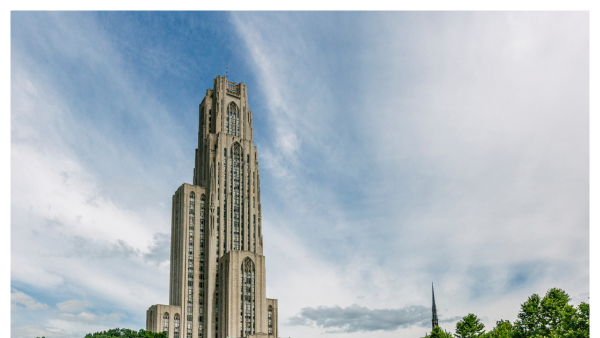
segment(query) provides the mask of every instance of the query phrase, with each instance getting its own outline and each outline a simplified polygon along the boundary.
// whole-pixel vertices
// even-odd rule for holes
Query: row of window
[[[250,202],[255,202],[255,197],[250,201],[250,177],[249,155],[247,155],[246,171],[247,173],[246,196],[246,200],[242,201],[242,192],[244,175],[242,175],[243,155],[241,146],[237,142],[231,150],[230,161],[228,166],[227,148],[224,149],[223,162],[225,176],[224,179],[224,200],[225,208],[223,214],[224,222],[224,232],[227,236],[227,222],[228,196],[232,202],[231,209],[233,214],[231,219],[232,225],[230,248],[232,250],[250,250],[251,242],[256,253],[256,217],[254,214],[254,222],[252,228],[250,223],[252,210]],[[254,177],[253,192],[256,191],[256,173],[253,173]],[[247,219],[241,211],[247,209]],[[226,250],[226,237],[223,242],[223,249]],[[247,242],[248,248],[244,248]],[[245,204],[249,207],[244,208]]]
[[[269,305],[268,310],[268,334],[273,334],[273,324],[272,326],[273,320],[273,309],[271,305]]]
[[[204,250],[205,224],[205,209],[206,199],[205,195],[202,195],[200,205],[200,244],[200,256],[199,279],[199,290],[198,305],[199,311],[198,338],[203,338],[203,332],[202,317],[204,301],[204,259],[205,255]]]
[[[179,338],[180,318],[179,314],[175,314],[174,319],[174,338]],[[167,332],[168,334],[169,328],[169,313],[166,312],[163,316],[163,332]]]
[[[195,214],[195,193],[191,191],[189,199],[189,215],[188,232],[189,236],[188,247],[188,285],[187,308],[187,317],[186,338],[192,338],[192,329],[193,307],[193,285],[194,263],[194,236]]]

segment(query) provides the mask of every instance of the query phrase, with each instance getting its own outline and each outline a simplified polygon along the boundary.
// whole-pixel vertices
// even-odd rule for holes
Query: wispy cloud
[[[169,234],[161,233],[156,233],[154,236],[154,241],[149,247],[149,252],[144,255],[144,259],[150,262],[152,262],[158,265],[163,264],[169,264],[170,254],[170,241],[171,237]]]
[[[56,307],[62,312],[70,312],[68,313],[78,312],[82,311],[93,306],[90,302],[77,300],[78,299],[74,299],[56,304]]]
[[[290,291],[286,296],[295,308],[329,308],[347,294],[344,306],[357,294],[365,295],[363,306],[372,308],[393,307],[395,303],[425,304],[429,301],[426,287],[433,279],[443,293],[441,312],[451,319],[476,310],[491,321],[515,318],[518,305],[530,294],[556,285],[575,292],[589,288],[588,219],[588,40],[587,13],[262,13],[234,13],[233,19],[253,60],[265,103],[272,138],[261,141],[262,169],[273,176],[262,189],[264,217],[276,221],[265,225],[265,243],[278,240],[278,231],[299,242],[286,248],[304,247],[315,259],[334,269],[342,290],[329,295],[316,284],[310,291],[324,296],[317,302]],[[284,149],[284,134],[298,140],[292,158]],[[287,257],[285,248],[265,246],[266,257]]]
[[[124,325],[133,327],[142,326],[145,309],[153,303],[167,303],[168,270],[144,259],[146,254],[158,258],[156,245],[165,245],[165,241],[156,244],[155,238],[170,229],[169,194],[158,191],[177,188],[165,179],[171,169],[164,161],[157,164],[154,160],[162,157],[179,163],[182,136],[168,111],[140,83],[139,78],[122,61],[120,53],[92,14],[70,13],[13,13],[11,146],[12,272],[13,286],[36,291],[47,304],[57,303],[58,311],[48,308],[34,316],[44,327],[22,326],[32,322],[21,315],[14,316],[12,325],[14,337],[47,329],[46,336],[80,336],[91,331]],[[92,304],[72,299],[83,292],[97,307],[97,311],[75,310],[72,306]],[[185,180],[175,175],[179,185]]]
[[[47,304],[40,303],[28,295],[18,290],[12,289],[11,292],[11,312],[14,312],[20,309],[24,309],[28,311],[43,310],[48,308]]]
[[[11,337],[17,338],[40,337],[49,337],[64,338],[71,337],[65,330],[56,328],[51,328],[45,327],[41,325],[29,325],[20,327],[11,330]]]

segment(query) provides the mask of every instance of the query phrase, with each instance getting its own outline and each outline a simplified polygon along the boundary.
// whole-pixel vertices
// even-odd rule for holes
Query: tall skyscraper
[[[266,279],[261,222],[260,183],[257,150],[253,142],[253,117],[248,105],[247,89],[243,83],[229,82],[226,77],[216,76],[213,89],[208,89],[199,107],[199,129],[192,185],[185,183],[179,187],[173,196],[172,203],[169,305],[152,305],[147,311],[147,330],[158,332],[167,331],[169,338],[215,338],[265,336],[278,336],[278,312],[277,299],[266,299]]]

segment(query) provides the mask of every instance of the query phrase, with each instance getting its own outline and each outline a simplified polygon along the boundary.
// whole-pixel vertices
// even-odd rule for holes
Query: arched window
[[[242,262],[241,269],[241,320],[241,336],[244,337],[251,335],[255,333],[255,266],[252,260],[248,257]]]
[[[273,307],[270,305],[269,304],[268,311],[268,334],[273,334]]]
[[[226,129],[226,133],[236,136],[240,136],[239,110],[237,106],[234,102],[231,102],[227,108]]]
[[[169,330],[169,315],[166,311],[163,316],[163,332],[168,332]]]
[[[179,338],[180,326],[180,318],[179,314],[175,314],[174,319],[174,338]]]

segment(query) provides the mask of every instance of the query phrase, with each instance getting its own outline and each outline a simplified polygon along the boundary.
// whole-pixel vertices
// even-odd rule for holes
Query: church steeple
[[[434,292],[433,283],[432,284],[432,329],[438,326],[438,321],[436,308]]]

